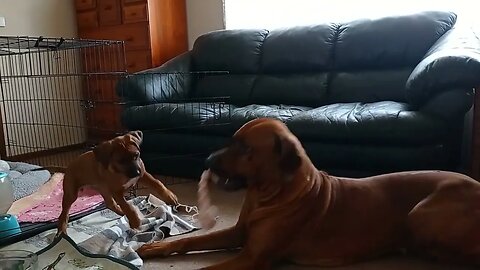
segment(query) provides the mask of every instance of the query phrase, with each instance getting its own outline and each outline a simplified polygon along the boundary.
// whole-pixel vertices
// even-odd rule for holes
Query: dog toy
[[[211,204],[209,193],[209,185],[211,181],[215,181],[215,177],[210,170],[206,170],[202,173],[198,188],[198,201],[199,211],[198,218],[201,225],[203,229],[208,230],[212,228],[216,223],[216,218],[218,211],[216,207]]]

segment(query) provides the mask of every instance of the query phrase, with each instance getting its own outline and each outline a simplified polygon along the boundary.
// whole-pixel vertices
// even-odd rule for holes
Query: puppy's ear
[[[143,141],[143,135],[142,131],[138,130],[136,131],[130,131],[128,134],[132,136],[132,138],[135,142],[137,145],[137,147],[139,147]]]
[[[113,152],[113,145],[112,141],[105,141],[107,142],[103,142],[95,147],[93,150],[94,155],[97,161],[99,162],[106,168],[108,167],[111,156]]]
[[[280,157],[279,167],[284,170],[288,173],[292,173],[300,167],[302,161],[297,147],[293,141],[288,138],[283,138],[276,134],[275,133],[274,142],[274,150],[276,154]]]

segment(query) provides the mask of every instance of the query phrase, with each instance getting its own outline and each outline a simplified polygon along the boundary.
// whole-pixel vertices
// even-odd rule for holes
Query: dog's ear
[[[131,131],[127,134],[133,137],[132,138],[136,144],[138,148],[140,148],[139,147],[143,141],[143,135],[142,131],[138,130],[134,131]]]
[[[94,155],[97,161],[102,164],[105,168],[108,168],[109,163],[111,156],[113,152],[113,145],[112,141],[105,141],[95,147],[93,150]]]
[[[283,138],[276,134],[275,133],[274,140],[274,150],[276,154],[280,157],[279,166],[288,173],[292,173],[300,167],[302,161],[297,147],[293,141],[288,138]]]

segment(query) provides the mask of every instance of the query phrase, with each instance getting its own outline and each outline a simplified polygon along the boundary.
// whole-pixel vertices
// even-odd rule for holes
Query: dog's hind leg
[[[75,186],[75,181],[70,181],[69,176],[65,174],[63,182],[63,188],[62,207],[62,211],[58,219],[58,230],[57,234],[62,233],[67,235],[67,226],[69,218],[69,213],[71,206],[76,200],[78,196],[78,188],[76,184]]]
[[[480,206],[475,202],[480,202],[480,192],[470,187],[451,187],[451,188],[439,190],[434,193],[422,201],[409,213],[408,220],[409,228],[412,234],[414,250],[422,253],[426,253],[434,259],[450,263],[471,264],[480,265],[480,219]]]

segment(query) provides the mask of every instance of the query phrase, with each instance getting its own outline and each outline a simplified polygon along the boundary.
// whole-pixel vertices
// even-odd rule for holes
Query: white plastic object
[[[13,187],[9,177],[8,173],[4,172],[0,172],[0,215],[6,214],[9,209],[13,203],[14,202],[13,191]]]
[[[200,181],[198,187],[198,193],[199,219],[202,229],[208,230],[214,227],[216,223],[216,217],[218,213],[218,209],[210,203],[209,188],[209,184],[212,179],[212,174],[210,170],[207,170],[202,173]]]

